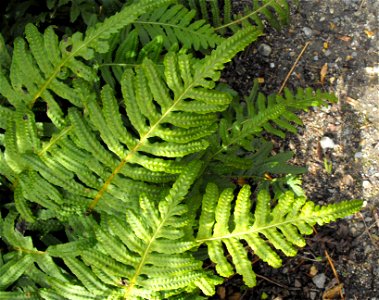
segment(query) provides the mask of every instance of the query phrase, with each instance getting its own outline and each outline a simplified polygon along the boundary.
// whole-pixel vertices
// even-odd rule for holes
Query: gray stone
[[[259,53],[264,56],[268,57],[272,53],[272,49],[269,45],[262,43],[258,48]]]
[[[313,291],[311,291],[309,295],[311,300],[315,300],[317,296],[317,293]]]
[[[302,29],[304,33],[307,37],[311,37],[313,34],[313,32],[311,28],[307,27],[303,27],[303,29]]]
[[[318,274],[312,278],[313,283],[319,288],[322,289],[325,287],[326,277],[327,276],[323,273],[319,273],[321,274]]]
[[[361,152],[356,152],[354,155],[355,158],[357,159],[361,159],[363,157],[363,153]]]

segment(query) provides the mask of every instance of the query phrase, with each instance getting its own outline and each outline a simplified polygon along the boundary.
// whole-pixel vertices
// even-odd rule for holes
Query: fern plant
[[[11,53],[0,38],[0,91],[0,174],[12,197],[1,205],[0,235],[4,245],[0,254],[0,299],[194,299],[214,294],[216,285],[235,273],[241,274],[247,286],[255,286],[255,277],[248,259],[245,242],[256,255],[273,267],[281,265],[276,249],[288,256],[296,255],[296,247],[304,246],[303,235],[312,233],[312,225],[334,221],[360,209],[362,201],[354,200],[320,207],[305,199],[296,178],[287,173],[300,173],[300,169],[287,165],[288,153],[271,154],[272,146],[265,138],[264,132],[284,137],[286,131],[294,132],[301,122],[294,112],[334,101],[333,95],[308,89],[267,97],[258,92],[258,84],[253,85],[251,96],[241,101],[230,88],[218,83],[224,65],[261,35],[263,28],[249,24],[237,29],[228,37],[217,34],[216,28],[207,22],[195,19],[196,12],[174,1],[164,0],[140,0],[124,6],[120,12],[91,27],[84,33],[78,32],[69,37],[59,37],[51,26],[42,33],[32,23],[25,27],[26,40],[20,37],[15,40]],[[227,176],[252,176],[257,190],[247,185],[243,186],[234,202],[234,190]],[[275,13],[281,13],[287,3],[280,1],[280,7],[272,1],[253,1],[254,7],[268,17],[265,7],[273,7]],[[274,185],[262,179],[266,172],[286,175]],[[203,251],[217,265],[214,272],[203,267]],[[224,247],[233,259],[233,266],[228,262]],[[208,8],[200,1],[202,14]]]

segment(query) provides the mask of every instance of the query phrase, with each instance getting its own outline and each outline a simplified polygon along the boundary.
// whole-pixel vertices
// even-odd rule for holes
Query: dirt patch
[[[269,31],[261,41],[237,57],[225,73],[228,82],[243,94],[247,94],[253,79],[258,77],[265,81],[260,88],[267,93],[277,92],[302,49],[307,46],[286,85],[290,89],[309,86],[333,92],[340,98],[337,103],[321,109],[314,109],[301,115],[305,125],[297,136],[292,136],[279,146],[296,152],[294,163],[308,166],[308,170],[303,179],[303,186],[309,198],[320,204],[355,198],[364,199],[366,206],[360,213],[348,219],[317,229],[317,234],[307,239],[307,245],[295,259],[285,258],[283,267],[275,270],[260,262],[253,264],[258,276],[258,286],[252,289],[241,289],[242,283],[238,277],[231,278],[218,292],[218,298],[231,299],[349,299],[370,300],[379,299],[379,121],[379,92],[378,75],[379,25],[378,20],[379,2],[375,0],[315,0],[311,1],[301,1],[297,10],[293,12],[291,24],[281,32]],[[331,264],[327,258],[329,254],[337,275],[333,272]]]

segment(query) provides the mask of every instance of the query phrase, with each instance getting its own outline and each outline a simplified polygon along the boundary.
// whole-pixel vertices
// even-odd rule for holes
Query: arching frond
[[[273,267],[280,267],[281,259],[275,250],[280,250],[287,256],[294,256],[297,252],[296,247],[302,247],[306,244],[302,235],[310,235],[313,231],[312,227],[316,224],[321,225],[331,222],[358,211],[362,205],[362,201],[345,201],[338,203],[321,206],[316,205],[304,197],[295,197],[292,192],[282,193],[276,204],[272,203],[270,195],[267,190],[259,190],[253,213],[251,212],[250,185],[243,186],[235,201],[232,189],[227,189],[218,194],[218,188],[213,184],[209,184],[203,199],[198,234],[196,240],[199,244],[205,243],[208,248],[209,257],[216,265],[217,272],[224,277],[230,276],[236,272],[242,275],[245,283],[251,287],[256,284],[255,275],[247,255],[250,250],[261,259]],[[225,258],[224,245],[232,258],[233,265]],[[246,242],[250,248],[244,247],[242,241]]]
[[[290,152],[282,152],[272,156],[273,144],[261,136],[263,132],[284,138],[287,132],[296,133],[298,126],[302,125],[302,121],[295,113],[301,110],[306,110],[312,107],[325,105],[336,100],[334,96],[319,90],[314,91],[310,88],[300,89],[294,94],[285,88],[284,95],[274,94],[267,96],[258,91],[258,84],[256,80],[250,94],[244,101],[238,101],[233,102],[220,121],[219,131],[217,137],[211,139],[211,145],[209,149],[210,156],[214,163],[210,163],[215,174],[225,174],[226,167],[220,167],[219,162],[223,162],[237,175],[249,177],[261,177],[267,172],[277,174],[298,174],[304,172],[304,168],[288,165],[287,161],[294,155]]]

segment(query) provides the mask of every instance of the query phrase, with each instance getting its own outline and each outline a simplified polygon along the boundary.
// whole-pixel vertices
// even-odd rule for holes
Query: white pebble
[[[371,187],[371,183],[367,180],[364,180],[362,183],[363,188],[366,189],[367,189]]]
[[[336,146],[335,145],[334,141],[330,138],[326,136],[325,136],[321,138],[320,143],[322,149],[326,149],[328,148],[332,149]]]

